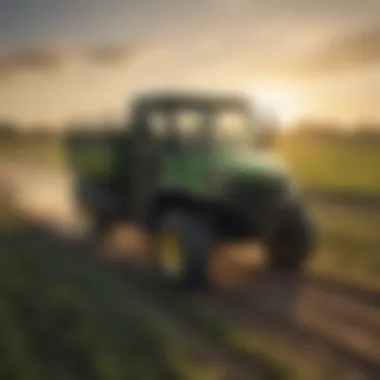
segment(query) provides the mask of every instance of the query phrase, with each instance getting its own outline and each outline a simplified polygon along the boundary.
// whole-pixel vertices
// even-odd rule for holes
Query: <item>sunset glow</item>
[[[111,0],[90,0],[61,2],[48,0],[16,0],[12,2],[0,2],[0,119],[11,119],[27,124],[47,123],[57,125],[78,117],[94,119],[107,115],[122,115],[127,101],[139,91],[153,88],[168,89],[202,89],[218,90],[222,84],[232,90],[242,90],[277,113],[282,123],[289,124],[306,114],[352,122],[360,119],[379,122],[380,81],[380,2],[376,0],[349,1],[345,0],[309,0],[307,7],[296,1],[284,2],[276,0],[219,0],[170,1],[142,0],[138,2]]]
[[[253,102],[275,114],[282,126],[286,126],[297,121],[305,113],[305,109],[302,108],[302,104],[301,102],[294,93],[291,88],[283,87],[273,85],[271,86],[248,90],[245,91],[251,98]]]

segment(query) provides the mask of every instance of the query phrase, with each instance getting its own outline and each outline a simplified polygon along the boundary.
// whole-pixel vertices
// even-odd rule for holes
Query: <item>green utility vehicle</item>
[[[274,130],[245,96],[231,95],[161,93],[139,96],[132,107],[131,120],[124,130],[110,131],[71,131],[66,139],[69,162],[76,176],[75,193],[79,206],[92,216],[94,234],[99,237],[104,236],[110,228],[121,221],[132,221],[148,230],[154,238],[155,256],[158,273],[177,286],[198,287],[207,283],[207,274],[214,247],[222,241],[233,242],[257,241],[264,248],[270,270],[297,272],[303,267],[314,246],[313,227],[294,182],[286,171],[269,153]]]

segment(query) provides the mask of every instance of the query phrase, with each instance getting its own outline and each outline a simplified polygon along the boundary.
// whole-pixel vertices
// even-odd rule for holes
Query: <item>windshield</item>
[[[252,140],[252,121],[250,115],[244,112],[232,110],[224,110],[217,113],[214,122],[214,126],[215,136],[218,144],[225,146],[246,146],[250,144]]]
[[[183,108],[170,113],[160,110],[153,110],[149,113],[148,120],[152,133],[157,137],[162,138],[169,138],[174,137],[185,144],[198,144],[202,146],[211,142],[225,146],[246,146],[250,144],[252,140],[253,132],[252,119],[250,114],[240,109],[235,109],[223,108],[206,112],[205,110]]]

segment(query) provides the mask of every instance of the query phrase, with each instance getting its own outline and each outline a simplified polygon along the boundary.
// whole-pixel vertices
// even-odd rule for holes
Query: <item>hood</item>
[[[221,165],[220,169],[224,173],[234,177],[246,177],[252,179],[269,179],[267,180],[276,179],[283,179],[289,175],[283,162],[273,154],[269,154],[265,152],[244,151],[240,150],[234,152],[230,151],[221,155],[219,161]]]

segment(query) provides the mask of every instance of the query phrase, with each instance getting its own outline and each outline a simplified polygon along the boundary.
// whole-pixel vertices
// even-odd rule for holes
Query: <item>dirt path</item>
[[[304,276],[296,279],[271,275],[257,271],[251,274],[251,279],[231,292],[205,294],[187,299],[194,309],[202,309],[215,316],[215,320],[223,319],[224,323],[232,329],[237,327],[248,334],[262,338],[270,342],[269,347],[275,347],[282,357],[302,363],[321,379],[341,380],[380,380],[380,294],[345,286],[332,280],[310,276]],[[160,294],[148,287],[144,290],[148,293],[153,291],[155,302],[159,299],[168,297],[167,293]],[[231,265],[227,268],[231,273]]]
[[[206,295],[198,296],[191,300],[193,307],[211,311],[217,320],[222,316],[224,322],[233,328],[237,326],[248,333],[253,333],[262,338],[270,340],[272,345],[286,357],[294,357],[299,362],[305,363],[319,378],[335,380],[365,380],[378,380],[380,376],[380,306],[341,292],[339,288],[326,293],[306,280],[296,281],[290,279],[257,275],[256,279],[245,290],[237,291],[233,294]]]
[[[293,281],[289,279],[257,274],[255,279],[243,290],[236,290],[232,293],[208,294],[196,295],[187,299],[191,308],[205,311],[208,319],[212,314],[216,321],[223,320],[224,324],[232,329],[238,328],[242,331],[270,342],[266,347],[273,347],[283,359],[294,360],[306,367],[320,379],[333,380],[378,380],[380,376],[380,307],[377,303],[371,304],[368,300],[349,295],[338,287],[326,293],[310,280]],[[232,378],[253,378],[246,374],[254,368],[254,363],[236,359],[233,350],[219,347],[207,339],[207,331],[202,331],[188,322],[184,322],[177,316],[174,323],[180,330],[183,337],[199,344],[222,359],[232,371]],[[128,275],[129,280],[139,284],[140,297],[152,307],[152,315],[163,313],[167,318],[170,314],[165,306],[172,294],[159,290],[148,281],[141,287],[144,281],[136,276],[136,271],[134,276]]]
[[[243,291],[232,296],[205,297],[200,302],[206,304],[218,314],[222,315],[232,324],[269,339],[286,354],[292,353],[294,357],[314,368],[315,372],[323,379],[367,379],[376,380],[380,378],[380,305],[371,304],[356,297],[350,297],[346,293],[342,294],[338,288],[326,293],[306,281],[293,281],[288,279],[272,278],[258,275],[254,282]]]
[[[160,302],[160,298],[147,291],[142,291],[141,287],[135,287],[136,284],[129,284],[129,290],[133,290],[140,303],[150,316],[157,323],[166,330],[171,331],[177,340],[185,342],[185,344],[195,356],[197,362],[204,363],[215,372],[215,380],[264,380],[269,378],[262,374],[259,366],[255,362],[236,357],[228,350],[224,347],[220,347],[216,342],[212,340],[199,329],[190,323],[176,315],[165,307],[165,303]]]

